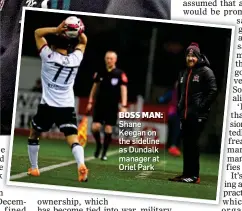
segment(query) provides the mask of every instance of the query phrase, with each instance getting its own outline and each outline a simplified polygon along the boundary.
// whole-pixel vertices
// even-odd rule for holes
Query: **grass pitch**
[[[156,170],[151,172],[139,171],[128,172],[126,171],[119,171],[118,167],[119,163],[119,159],[118,146],[111,146],[109,150],[112,154],[108,157],[108,161],[102,161],[99,159],[94,159],[93,154],[95,148],[95,144],[87,144],[85,150],[86,164],[89,169],[89,181],[86,183],[79,183],[77,180],[77,167],[75,163],[67,165],[63,167],[58,167],[62,163],[68,162],[73,160],[73,156],[70,149],[65,141],[49,140],[41,140],[40,144],[39,161],[39,167],[41,168],[56,165],[58,166],[56,168],[42,172],[40,177],[32,177],[25,175],[17,179],[9,179],[13,181],[63,186],[88,188],[130,192],[152,194],[193,198],[215,200],[216,198],[216,194],[219,163],[219,155],[201,155],[201,171],[200,175],[201,179],[201,184],[189,184],[169,182],[167,179],[181,173],[182,167],[182,157],[176,158],[169,155],[163,150],[160,153],[160,161],[155,167]],[[29,163],[27,151],[27,137],[15,136],[14,141],[11,168],[11,177],[27,171],[29,167]],[[137,156],[142,156],[141,154]]]

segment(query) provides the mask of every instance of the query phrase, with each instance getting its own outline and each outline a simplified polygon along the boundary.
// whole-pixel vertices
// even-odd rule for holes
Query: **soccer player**
[[[187,69],[180,74],[179,81],[179,94],[180,92],[178,107],[179,113],[181,120],[181,124],[183,143],[183,171],[182,175],[176,177],[168,180],[189,183],[200,183],[199,170],[200,172],[199,151],[199,140],[201,133],[202,133],[209,114],[210,108],[216,97],[217,93],[217,89],[216,80],[213,71],[209,68],[210,64],[205,55],[201,54],[199,46],[197,43],[191,43],[191,45],[187,48],[186,53],[186,59]]]
[[[75,78],[83,57],[87,42],[87,38],[81,28],[79,32],[79,41],[73,53],[68,54],[69,40],[63,36],[63,31],[67,29],[64,27],[65,23],[63,22],[58,27],[44,28],[40,28],[35,31],[35,38],[37,47],[39,51],[42,62],[41,75],[43,90],[41,101],[38,107],[37,113],[33,118],[31,124],[32,127],[28,141],[28,151],[31,167],[28,171],[28,174],[34,176],[39,176],[40,174],[38,167],[39,137],[40,139],[41,132],[48,131],[54,123],[59,127],[60,131],[64,133],[67,143],[71,147],[73,156],[74,156],[77,163],[78,173],[78,179],[81,183],[87,181],[88,170],[85,165],[84,160],[84,152],[83,148],[79,143],[77,133],[77,126],[76,115],[74,107],[74,96],[73,87]],[[56,34],[54,46],[49,47],[45,37],[47,34]]]
[[[96,95],[95,103],[93,111],[94,111],[93,117],[92,130],[93,135],[96,141],[96,150],[94,155],[97,159],[100,155],[102,147],[101,142],[100,134],[101,126],[105,124],[104,131],[104,139],[103,148],[101,156],[101,160],[105,161],[107,158],[106,154],[112,139],[112,127],[116,125],[117,121],[117,116],[119,109],[119,102],[121,96],[121,111],[124,112],[127,110],[127,86],[128,80],[126,74],[121,70],[116,67],[117,58],[117,54],[113,51],[108,51],[105,55],[105,60],[106,68],[94,74],[94,83],[91,90],[87,107],[87,111],[90,111],[92,109],[94,102],[94,96]]]

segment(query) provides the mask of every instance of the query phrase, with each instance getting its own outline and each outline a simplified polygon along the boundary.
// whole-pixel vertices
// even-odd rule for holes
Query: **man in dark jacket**
[[[1,122],[0,135],[9,135],[11,130],[15,82],[16,76],[19,39],[21,12],[23,6],[32,7],[38,7],[56,9],[78,11],[88,12],[103,13],[122,15],[137,16],[151,18],[170,19],[170,14],[171,0],[141,0],[130,0],[125,3],[121,0],[97,0],[93,1],[85,0],[0,0],[0,17],[1,21],[0,26],[1,30],[0,43],[0,47],[1,51],[0,56],[0,62],[1,66],[0,77],[1,82],[0,93]]]
[[[200,53],[199,45],[197,43],[193,43],[186,49],[186,59],[187,69],[180,74],[179,81],[179,97],[178,109],[181,121],[181,125],[183,142],[183,172],[181,176],[178,176],[168,180],[172,181],[176,181],[188,183],[200,183],[199,172],[200,167],[199,162],[199,138],[204,128],[206,120],[207,120],[211,104],[212,104],[216,97],[217,93],[217,89],[216,80],[212,70],[209,67],[209,63],[206,57]]]

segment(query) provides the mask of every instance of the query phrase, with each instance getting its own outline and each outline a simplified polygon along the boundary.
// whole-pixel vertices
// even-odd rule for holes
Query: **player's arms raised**
[[[79,42],[77,46],[74,48],[77,49],[82,51],[82,53],[84,53],[87,43],[87,36],[81,31],[78,33],[80,34],[79,37]]]
[[[49,34],[60,34],[64,31],[66,30],[64,21],[57,27],[50,27],[40,28],[35,30],[35,38],[37,49],[39,50],[45,45],[47,45],[47,42],[45,38],[44,37]]]

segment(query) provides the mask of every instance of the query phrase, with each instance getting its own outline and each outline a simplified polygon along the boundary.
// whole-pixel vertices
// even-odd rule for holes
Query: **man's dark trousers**
[[[181,121],[182,125],[181,132],[182,136],[183,148],[183,175],[187,177],[191,177],[194,176],[199,177],[199,173],[200,167],[199,158],[200,154],[199,149],[199,139],[202,132],[204,128],[206,120],[205,119],[201,119],[194,117],[189,117],[186,119]]]

